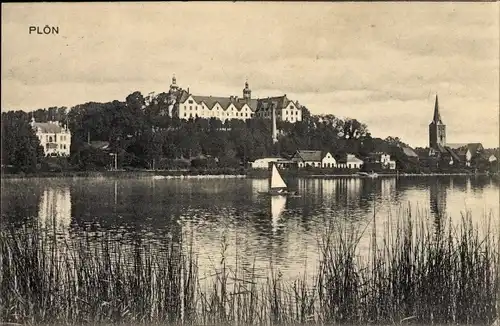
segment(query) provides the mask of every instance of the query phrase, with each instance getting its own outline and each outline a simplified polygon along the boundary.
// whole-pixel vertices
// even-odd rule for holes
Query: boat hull
[[[258,193],[263,195],[278,196],[290,196],[297,195],[297,193],[292,191],[279,191],[271,190],[269,191],[261,192],[259,191]]]

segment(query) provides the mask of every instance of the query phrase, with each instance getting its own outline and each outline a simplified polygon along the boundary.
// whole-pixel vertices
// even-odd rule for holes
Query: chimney
[[[273,105],[271,106],[272,112],[272,138],[273,144],[276,143],[277,143],[277,132],[276,119],[275,106]]]

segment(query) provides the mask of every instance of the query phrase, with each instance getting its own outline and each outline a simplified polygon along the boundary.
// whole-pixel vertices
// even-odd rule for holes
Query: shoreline
[[[78,171],[56,172],[45,172],[25,174],[21,173],[17,174],[12,174],[2,173],[1,180],[14,179],[59,178],[144,178],[152,177],[158,179],[197,178],[239,178],[260,179],[269,177],[269,171],[265,170],[253,170],[235,169],[225,168],[227,169],[203,170],[146,170],[128,171],[124,170],[112,171]],[[451,176],[485,176],[498,177],[498,175],[485,172],[477,173],[466,173],[462,172],[450,173],[378,173],[376,177],[356,175],[357,171],[350,173],[318,173],[318,171],[284,171],[282,175],[300,178],[361,178],[374,179],[388,177],[428,177]]]

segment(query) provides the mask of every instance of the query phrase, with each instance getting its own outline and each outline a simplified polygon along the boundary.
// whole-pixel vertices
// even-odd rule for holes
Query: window
[[[189,109],[192,110],[192,106],[189,106]]]
[[[188,102],[189,104],[193,104],[193,100],[189,100]]]
[[[53,137],[49,136],[49,140],[47,141],[52,142],[52,138]]]

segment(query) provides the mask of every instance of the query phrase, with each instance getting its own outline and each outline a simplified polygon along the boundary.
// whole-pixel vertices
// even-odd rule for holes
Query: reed
[[[360,255],[358,247],[361,236],[338,223],[331,223],[319,238],[320,257],[319,268],[313,279],[284,280],[271,264],[267,277],[258,277],[255,267],[236,266],[227,263],[228,242],[221,240],[221,258],[215,266],[213,275],[205,281],[200,278],[190,239],[181,237],[160,242],[144,242],[120,243],[107,234],[97,236],[84,233],[77,235],[59,235],[55,230],[23,229],[0,229],[0,322],[63,325],[98,324],[239,325],[369,324],[491,324],[498,316],[498,303],[500,299],[500,256],[498,230],[488,227],[482,236],[466,213],[458,227],[443,219],[439,228],[429,226],[422,216],[412,216],[409,208],[384,224],[383,236],[377,239],[374,227],[368,254]]]

